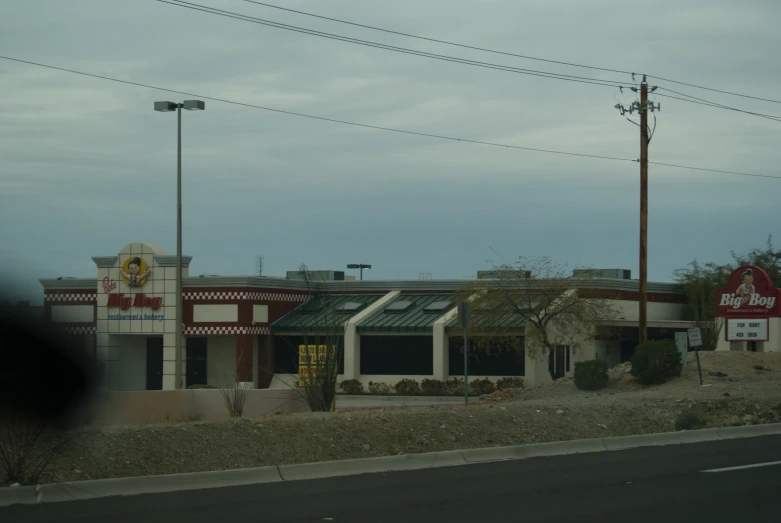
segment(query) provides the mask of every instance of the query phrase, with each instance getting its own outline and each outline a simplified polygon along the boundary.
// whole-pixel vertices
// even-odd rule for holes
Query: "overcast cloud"
[[[312,268],[342,270],[346,263],[372,263],[371,279],[417,279],[421,272],[437,278],[464,278],[490,266],[487,260],[530,255],[546,255],[572,267],[628,268],[637,276],[639,165],[475,145],[359,128],[208,101],[206,112],[184,114],[184,251],[194,257],[191,274],[254,274],[256,255],[265,256],[264,275],[281,275],[305,262]],[[314,37],[202,13],[150,0],[24,0],[0,5],[0,54],[121,79],[269,107],[368,124],[514,145],[634,159],[639,156],[639,132],[612,107],[633,102],[632,92],[459,65]],[[176,116],[152,111],[153,102],[187,97],[0,60],[0,218],[3,224],[1,259],[6,274],[40,301],[39,277],[94,277],[93,255],[112,255],[132,240],[156,243],[175,253]],[[631,71],[778,100],[781,4],[775,0],[663,0],[638,3],[615,0],[446,0],[375,2],[333,0],[276,2],[287,7],[426,36],[515,53]],[[781,181],[650,166],[649,280],[664,281],[692,259],[728,262],[730,250],[745,251],[778,234]],[[654,161],[779,176],[781,123],[656,96],[661,108],[649,157]],[[631,83],[629,75],[572,68],[461,49],[305,17],[236,0],[201,1],[207,5],[290,24],[464,58]],[[752,111],[781,115],[781,105],[728,96],[652,79],[650,83]]]

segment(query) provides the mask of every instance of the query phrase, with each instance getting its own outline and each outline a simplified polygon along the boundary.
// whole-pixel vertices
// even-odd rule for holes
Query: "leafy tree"
[[[528,257],[520,256],[515,263],[494,266],[494,278],[477,281],[466,289],[457,299],[469,299],[473,302],[470,332],[475,350],[491,353],[520,333],[524,335],[516,349],[521,351],[525,343],[531,358],[537,358],[540,352],[548,355],[550,370],[553,374],[551,348],[555,345],[565,344],[574,345],[591,338],[597,321],[615,316],[615,309],[611,303],[595,295],[588,279],[571,277],[565,266],[557,263],[546,257]]]

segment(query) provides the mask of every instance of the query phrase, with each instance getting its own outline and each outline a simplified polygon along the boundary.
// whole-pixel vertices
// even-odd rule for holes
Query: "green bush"
[[[364,392],[363,384],[359,380],[355,379],[351,379],[349,380],[345,380],[340,383],[340,387],[346,394],[351,395],[358,395]]]
[[[371,394],[384,395],[389,395],[394,393],[394,388],[390,384],[382,382],[377,383],[369,381],[368,385],[368,389]]]
[[[493,393],[496,389],[495,384],[490,380],[486,378],[480,379],[470,380],[469,385],[469,395],[481,396],[481,395]]]
[[[597,390],[603,388],[607,385],[609,380],[607,362],[600,360],[590,360],[586,361],[576,362],[574,368],[574,381],[577,388],[584,390]]]
[[[397,394],[407,396],[415,396],[421,394],[421,390],[420,385],[417,381],[410,379],[403,379],[395,385],[395,390]]]
[[[678,415],[675,422],[675,429],[679,431],[682,430],[692,430],[701,428],[705,426],[705,421],[699,413],[690,411],[688,412],[683,412]]]
[[[464,384],[463,379],[457,378],[452,378],[445,382],[445,394],[448,396],[464,396]]]
[[[638,346],[631,360],[631,373],[641,384],[648,385],[665,383],[671,377],[681,375],[682,367],[681,355],[673,340],[658,340],[647,342]]]
[[[514,388],[523,388],[523,378],[517,377],[504,377],[497,380],[496,385],[497,390],[500,390]]]
[[[444,381],[433,379],[423,379],[420,385],[421,393],[428,396],[441,396],[446,395],[447,390],[446,388],[446,384]]]

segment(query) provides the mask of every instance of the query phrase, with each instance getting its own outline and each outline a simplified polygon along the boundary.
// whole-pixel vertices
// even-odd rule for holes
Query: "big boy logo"
[[[725,288],[717,290],[716,295],[717,316],[724,317],[746,317],[757,318],[778,316],[781,291],[773,287],[769,277],[763,269],[753,266],[742,266],[732,272],[729,277]]]
[[[129,257],[123,264],[120,273],[125,283],[131,287],[141,287],[146,281],[151,271],[144,260],[139,257]]]

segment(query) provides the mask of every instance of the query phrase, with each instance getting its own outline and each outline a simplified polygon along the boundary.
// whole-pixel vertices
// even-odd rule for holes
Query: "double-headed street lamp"
[[[182,155],[181,110],[205,110],[205,102],[198,100],[187,100],[182,103],[177,103],[166,101],[154,102],[154,110],[162,112],[177,112],[178,120],[177,161],[177,245],[176,302],[175,324],[176,328],[175,337],[175,375],[178,382],[174,388],[184,388],[182,368],[182,333],[183,329],[182,312],[182,218],[181,175]]]
[[[373,267],[369,264],[365,264],[361,263],[359,264],[349,264],[348,263],[347,268],[352,269],[360,269],[360,280],[364,279],[362,277],[363,269],[370,269]]]

